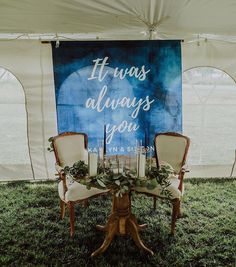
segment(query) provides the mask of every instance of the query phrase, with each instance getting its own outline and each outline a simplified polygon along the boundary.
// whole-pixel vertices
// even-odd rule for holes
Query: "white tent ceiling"
[[[152,39],[177,39],[194,40],[199,38],[216,39],[222,39],[230,41],[236,41],[236,29],[235,24],[236,4],[236,0],[216,0],[212,1],[206,0],[39,0],[0,0],[0,39],[31,38],[54,39],[57,33],[60,39],[128,39],[149,39],[149,30],[153,30]]]

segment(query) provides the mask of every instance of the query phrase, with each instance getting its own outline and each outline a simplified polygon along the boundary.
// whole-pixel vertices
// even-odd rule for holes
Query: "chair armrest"
[[[64,172],[64,170],[57,162],[55,165],[56,172],[57,171],[60,178],[63,184],[63,193],[65,199],[65,195],[68,189],[66,182],[66,176]]]
[[[182,166],[181,171],[181,172],[185,173],[186,172],[190,172],[190,169],[188,165],[186,164]]]
[[[179,174],[179,177],[178,178],[180,181],[178,189],[183,193],[183,180],[185,173],[190,171],[190,170],[187,164],[186,164],[184,165],[183,165]]]
[[[64,174],[64,171],[62,167],[57,163],[55,164],[55,168],[59,175],[60,174],[63,172]]]

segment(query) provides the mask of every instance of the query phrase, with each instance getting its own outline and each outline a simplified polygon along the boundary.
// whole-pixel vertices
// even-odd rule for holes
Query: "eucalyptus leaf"
[[[102,180],[98,179],[97,180],[98,183],[101,187],[106,188],[106,186],[103,182]]]
[[[119,180],[116,180],[115,183],[116,184],[119,186],[121,183]]]
[[[123,187],[125,191],[129,191],[129,187],[127,186],[125,186]]]

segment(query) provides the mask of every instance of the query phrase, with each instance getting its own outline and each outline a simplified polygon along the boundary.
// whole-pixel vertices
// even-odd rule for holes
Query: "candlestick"
[[[129,152],[128,157],[128,169],[131,170],[131,152]]]
[[[150,164],[150,170],[152,166],[152,157],[151,144],[149,146],[149,150]]]
[[[100,143],[98,138],[97,141],[97,146],[98,158],[98,162],[100,162]]]
[[[106,154],[106,123],[104,126],[104,157]]]
[[[118,174],[123,172],[122,167],[120,167],[120,164],[119,159],[117,154],[115,157],[115,162],[116,162],[112,170],[113,170],[113,173]]]
[[[118,155],[116,155],[116,161],[117,169],[117,173],[119,173],[119,162]]]
[[[103,166],[105,172],[106,162],[106,124],[104,124],[104,130],[103,145]]]
[[[120,165],[119,167],[120,163],[119,165],[119,160],[117,156],[117,161],[118,173],[120,173]]]
[[[144,139],[144,145],[146,152],[147,150],[147,144],[148,146],[147,141],[147,133],[145,128]]]
[[[135,150],[136,154],[136,166],[137,176],[138,178],[139,164],[139,152],[138,145],[138,141],[136,138],[136,152]]]
[[[147,129],[147,145],[149,148],[150,150],[150,135],[149,126]]]
[[[140,155],[138,152],[137,157],[137,177],[141,177],[139,176],[140,166]]]
[[[101,140],[99,140],[99,148],[98,146],[99,160],[100,164],[102,164],[104,159],[103,146],[103,141]]]

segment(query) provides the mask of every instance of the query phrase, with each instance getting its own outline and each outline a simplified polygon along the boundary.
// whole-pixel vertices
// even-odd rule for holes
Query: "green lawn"
[[[110,266],[166,266],[170,267],[185,266],[193,267],[208,266],[236,266],[236,180],[212,179],[213,180],[194,179],[185,182],[185,194],[182,207],[183,217],[177,221],[176,237],[169,236],[170,213],[171,209],[166,203],[158,201],[158,208],[155,213],[152,209],[152,199],[145,196],[137,195],[133,201],[132,209],[137,218],[139,223],[148,223],[148,228],[140,233],[143,242],[155,252],[154,256],[150,256],[137,248],[130,237],[116,237],[106,252],[101,256],[91,260],[90,255],[102,242],[105,234],[94,229],[97,223],[105,224],[111,208],[111,197],[94,199],[90,201],[90,206],[86,209],[77,204],[76,233],[73,239],[69,237],[69,223],[68,216],[63,220],[59,220],[59,202],[56,183],[49,182],[39,183],[20,182],[4,184],[0,184],[0,266],[99,266],[103,267]]]

